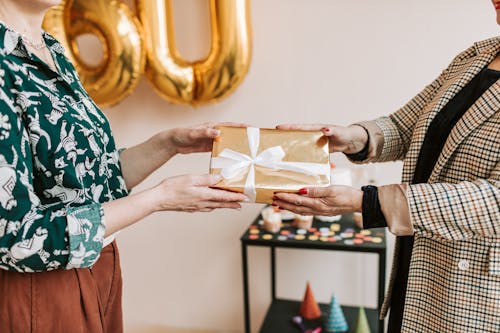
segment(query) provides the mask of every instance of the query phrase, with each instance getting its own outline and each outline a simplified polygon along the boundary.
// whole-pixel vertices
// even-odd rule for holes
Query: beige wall
[[[434,78],[453,56],[477,40],[495,35],[498,31],[494,18],[494,11],[489,0],[352,1],[344,0],[252,0],[252,14],[254,51],[250,72],[236,92],[218,104],[195,108],[170,104],[159,97],[145,80],[122,104],[107,110],[117,141],[120,146],[133,145],[163,129],[212,121],[239,121],[263,127],[271,127],[280,122],[316,122],[345,124],[390,113],[404,103]],[[241,211],[219,211],[207,214],[159,213],[124,231],[119,235],[124,277],[124,313],[127,326],[148,325],[234,330],[241,330],[243,326],[242,285],[239,237],[263,206],[246,205]],[[375,306],[376,258],[358,255],[289,250],[279,251],[278,296],[300,299],[306,280],[310,280],[319,301],[327,301],[333,291],[341,303]],[[175,0],[175,15],[179,48],[187,58],[195,59],[203,55],[208,45],[208,21],[206,0]],[[252,320],[255,332],[269,303],[269,261],[266,249],[251,249],[250,254]],[[147,180],[140,188],[152,186],[166,177],[186,173],[203,173],[208,170],[209,154],[176,157]],[[393,163],[371,169],[381,184],[399,180],[400,164]],[[345,163],[341,157],[334,157],[340,165]]]

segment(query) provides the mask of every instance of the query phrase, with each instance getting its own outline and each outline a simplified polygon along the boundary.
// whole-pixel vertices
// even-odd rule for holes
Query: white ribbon
[[[248,196],[251,202],[255,202],[256,197],[255,170],[254,166],[257,165],[271,169],[278,170],[287,170],[315,176],[320,175],[324,175],[328,176],[331,172],[328,164],[300,162],[283,162],[282,160],[286,154],[281,146],[276,146],[266,149],[257,155],[257,151],[260,143],[260,128],[248,127],[247,132],[248,140],[249,144],[250,156],[227,148],[222,151],[219,156],[211,159],[211,168],[220,168],[222,177],[226,179],[232,178],[249,168],[244,188],[244,194]]]

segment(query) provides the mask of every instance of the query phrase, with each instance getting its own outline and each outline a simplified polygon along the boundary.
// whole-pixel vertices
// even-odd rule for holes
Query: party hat
[[[321,317],[321,311],[318,304],[315,299],[311,288],[309,282],[307,282],[306,290],[304,296],[302,303],[300,307],[299,314],[305,319],[309,320],[316,319]]]
[[[349,328],[348,327],[344,314],[334,295],[332,295],[327,320],[325,326],[326,332],[347,332]]]
[[[363,307],[362,306],[359,310],[355,333],[371,333],[368,322],[367,318],[366,313]]]

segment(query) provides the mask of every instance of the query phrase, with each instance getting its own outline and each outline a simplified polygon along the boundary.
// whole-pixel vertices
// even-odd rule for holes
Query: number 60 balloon
[[[178,103],[201,104],[216,101],[226,96],[236,88],[248,72],[251,55],[251,36],[249,0],[210,0],[211,30],[211,47],[208,56],[204,59],[190,63],[181,58],[175,46],[171,0],[135,0],[141,24],[126,5],[117,0],[64,0],[60,5],[53,8],[46,14],[43,28],[60,40],[78,71],[85,87],[96,102],[102,106],[108,106],[120,102],[134,90],[145,67],[145,73],[157,92],[169,101]],[[88,33],[96,35],[103,45],[103,59],[99,65],[92,67],[83,62],[76,41],[77,36]]]

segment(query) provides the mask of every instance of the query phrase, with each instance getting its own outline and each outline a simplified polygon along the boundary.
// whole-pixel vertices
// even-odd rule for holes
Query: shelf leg
[[[249,306],[248,277],[248,273],[247,252],[247,248],[246,244],[241,243],[242,255],[242,267],[244,298],[244,315],[245,329],[245,333],[250,333],[250,311]]]
[[[271,246],[271,294],[272,300],[273,302],[276,298],[276,248],[273,246]]]

